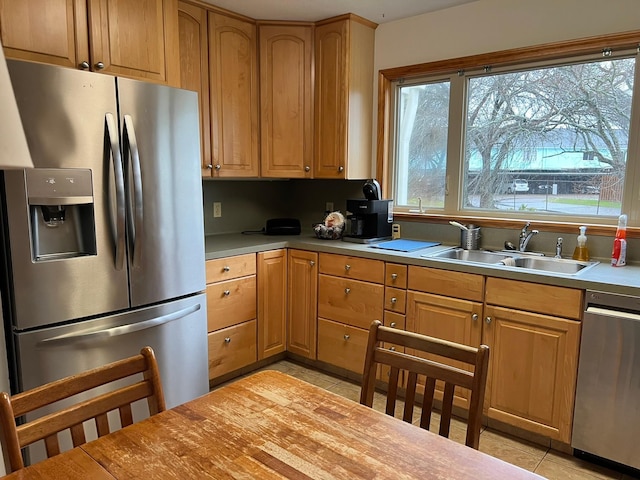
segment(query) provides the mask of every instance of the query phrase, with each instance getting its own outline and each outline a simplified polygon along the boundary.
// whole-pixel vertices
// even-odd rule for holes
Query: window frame
[[[380,70],[378,74],[378,108],[376,173],[381,182],[384,195],[392,193],[394,136],[396,127],[395,104],[396,91],[394,84],[401,81],[412,83],[421,78],[456,77],[459,72],[476,72],[491,64],[493,71],[536,65],[545,66],[566,58],[568,64],[574,62],[579,57],[601,59],[604,49],[611,49],[617,52],[623,50],[640,52],[640,31],[623,33],[527,47],[401,67]],[[394,216],[401,220],[443,223],[455,218],[467,222],[489,227],[506,228],[520,228],[523,220],[523,215],[512,216],[513,212],[472,212],[458,209],[461,192],[461,156],[464,125],[449,123],[449,158],[445,188],[446,194],[444,210],[437,213],[410,213],[406,211],[395,211]],[[632,207],[632,200],[640,197],[640,131],[630,136],[622,211],[629,216],[628,236],[640,238],[640,206]],[[553,218],[548,215],[531,212],[526,218],[560,232],[574,232],[576,225],[589,225],[593,234],[611,235],[617,224],[617,218]],[[460,94],[455,94],[454,89],[464,88],[465,77],[461,77],[458,85],[451,84],[451,95],[458,98],[450,105],[450,119],[459,118],[462,124],[466,99]],[[635,94],[632,107],[632,125],[640,125],[640,94]],[[636,68],[635,89],[640,93],[640,65]]]

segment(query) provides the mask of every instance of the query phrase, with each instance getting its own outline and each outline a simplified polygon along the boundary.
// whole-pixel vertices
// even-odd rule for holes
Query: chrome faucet
[[[562,237],[558,237],[557,239],[556,248],[556,253],[554,258],[562,258],[562,253],[563,239]]]
[[[519,239],[519,251],[524,252],[532,236],[539,233],[539,231],[534,229],[529,231],[530,222],[527,222],[520,232]]]

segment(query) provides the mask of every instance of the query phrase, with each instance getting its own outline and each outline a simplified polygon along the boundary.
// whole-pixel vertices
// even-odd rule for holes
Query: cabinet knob
[[[396,328],[396,322],[391,322],[390,326],[389,324],[390,328]]]
[[[208,164],[207,167],[207,169],[211,170],[213,169],[213,165],[212,164]]]
[[[350,339],[350,335],[349,334],[345,334],[344,336],[344,340],[346,341]]]
[[[391,275],[391,279],[394,281],[398,278],[398,274],[396,273],[392,273]]]
[[[88,70],[90,67],[90,66],[89,62],[85,60],[86,61],[82,61],[79,65],[80,68],[84,70]]]
[[[228,272],[230,271],[230,267],[228,266],[224,266],[223,269],[224,272]]]
[[[103,62],[97,62],[95,65],[95,67],[96,69],[101,70],[105,68],[105,66]]]
[[[310,170],[310,166],[305,166],[304,168],[305,172],[309,172]]]
[[[223,292],[224,296],[228,296],[230,295],[230,291],[228,290],[226,290]]]
[[[478,320],[479,317],[477,313],[473,313],[471,317],[474,322]]]
[[[345,294],[349,294],[350,292],[350,288],[345,288]]]
[[[345,267],[345,271],[349,271],[351,267],[349,264],[346,264]]]
[[[390,301],[391,301],[392,304],[396,304],[397,303],[397,299],[396,297],[392,297]]]
[[[217,164],[214,166],[215,170],[219,171],[221,169],[221,165],[219,164]]]
[[[314,267],[313,266],[315,265],[315,261],[309,261],[310,266]]]
[[[492,318],[489,316],[488,315],[485,319],[485,321],[488,325],[489,324],[492,322]]]
[[[396,347],[393,346],[388,349],[391,351],[396,351]]]
[[[224,340],[225,343],[229,344],[231,342],[231,338],[229,337],[225,337]]]
[[[343,166],[339,166],[338,168],[338,172],[342,172],[344,171],[344,167]]]

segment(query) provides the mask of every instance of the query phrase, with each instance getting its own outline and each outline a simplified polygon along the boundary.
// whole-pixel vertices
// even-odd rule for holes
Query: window
[[[480,66],[413,78],[390,79],[393,133],[390,138],[389,181],[397,212],[441,213],[508,218],[592,219],[601,223],[613,223],[627,206],[633,209],[631,200],[635,186],[625,186],[625,181],[640,166],[629,160],[639,158],[629,152],[630,145],[639,143],[638,113],[633,113],[634,94],[638,97],[637,50],[621,50],[580,57],[574,55],[535,64],[524,58],[505,66]],[[448,61],[449,70],[456,61]]]

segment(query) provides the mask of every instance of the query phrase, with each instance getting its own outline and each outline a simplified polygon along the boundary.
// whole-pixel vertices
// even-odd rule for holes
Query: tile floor
[[[581,460],[573,457],[506,434],[489,429],[483,429],[480,438],[480,450],[486,453],[523,468],[537,473],[551,480],[589,480],[602,479],[629,480],[636,478],[629,475]],[[360,389],[359,384],[330,375],[298,364],[288,360],[283,360],[263,368],[278,370],[355,401],[359,401]],[[462,422],[457,423],[452,422],[450,436],[453,440],[463,443],[466,430],[466,425]],[[374,408],[384,411],[384,399],[382,395],[376,394],[374,401]],[[437,416],[432,418],[431,429],[437,432],[438,420]],[[419,411],[415,416],[419,420]]]

